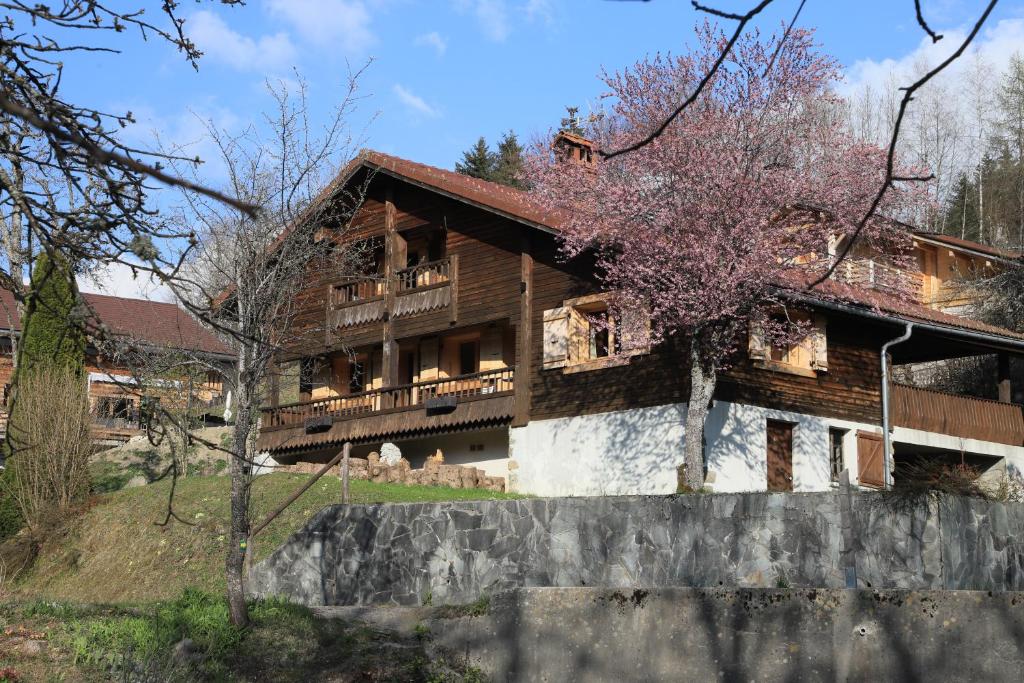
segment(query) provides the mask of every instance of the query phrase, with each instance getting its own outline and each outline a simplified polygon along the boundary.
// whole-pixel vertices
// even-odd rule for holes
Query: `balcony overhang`
[[[425,435],[435,433],[495,426],[509,422],[513,414],[513,396],[508,391],[501,394],[460,397],[452,411],[440,413],[429,411],[423,405],[387,412],[383,411],[335,421],[328,430],[317,433],[308,433],[302,425],[290,428],[261,431],[257,444],[257,449],[277,455],[295,456],[305,452],[312,452],[348,441],[356,444]]]

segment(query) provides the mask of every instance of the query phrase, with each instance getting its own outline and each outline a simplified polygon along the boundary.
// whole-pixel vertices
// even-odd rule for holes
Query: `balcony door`
[[[767,422],[767,488],[769,492],[791,492],[793,488],[793,437],[794,427],[792,423],[771,420]]]

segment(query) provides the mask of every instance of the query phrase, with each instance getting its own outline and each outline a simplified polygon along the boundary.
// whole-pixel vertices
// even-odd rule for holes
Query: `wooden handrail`
[[[399,292],[411,290],[426,286],[448,282],[451,280],[451,261],[450,256],[440,259],[423,263],[396,271],[395,275],[398,285],[397,289]],[[421,285],[417,281],[420,275],[431,273],[437,278],[437,282],[429,282]]]
[[[953,436],[1018,446],[1024,445],[1024,406],[907,385],[893,383],[891,397],[892,425]]]
[[[250,540],[262,531],[278,516],[293,503],[306,491],[335,465],[349,454],[351,447],[351,443],[346,442],[340,452],[320,469],[317,473],[301,486],[251,531],[249,535]]]
[[[441,396],[477,397],[512,391],[514,384],[514,367],[494,370],[371,390],[352,394],[335,396],[262,409],[264,429],[286,428],[303,425],[308,418],[339,418],[360,416],[385,411],[407,409],[422,405],[430,398]]]

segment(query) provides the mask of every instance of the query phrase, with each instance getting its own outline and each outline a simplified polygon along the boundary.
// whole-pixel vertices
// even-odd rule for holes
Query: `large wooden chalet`
[[[587,323],[606,306],[592,271],[582,260],[565,263],[558,256],[559,217],[542,210],[523,192],[373,151],[363,153],[344,173],[341,182],[362,183],[370,173],[369,192],[346,237],[377,253],[372,269],[359,279],[320,267],[311,270],[299,298],[299,343],[280,359],[282,380],[263,413],[259,444],[281,463],[327,461],[349,440],[361,456],[392,441],[416,467],[439,448],[449,463],[474,465],[507,480],[509,489],[540,495],[663,493],[676,491],[688,392],[684,353],[671,342],[651,348],[615,336],[614,327]],[[920,279],[920,302],[900,302],[886,293],[885,261],[860,255],[841,276],[813,294],[795,286],[790,296],[814,317],[815,333],[791,349],[763,348],[754,343],[719,381],[707,427],[707,486],[714,491],[829,489],[845,468],[859,487],[881,487],[893,484],[892,462],[918,456],[966,458],[991,475],[1024,470],[1024,414],[1011,397],[1007,358],[1024,353],[1023,336],[941,310],[952,303],[941,295],[958,259],[1005,262],[1010,256],[973,244],[919,232],[915,237],[923,270],[895,275]],[[895,384],[889,389],[893,457],[885,459],[882,447],[882,345],[908,332],[909,340],[891,347],[891,363],[898,365],[985,354],[1000,356],[999,402]]]
[[[86,366],[93,438],[97,447],[116,445],[144,432],[147,406],[155,401],[187,401],[186,393],[190,393],[197,412],[200,402],[215,406],[225,397],[224,377],[232,365],[232,353],[219,339],[175,304],[87,293],[81,295],[96,325],[102,325],[111,337],[135,348],[130,360],[114,358],[90,341],[87,347]],[[0,434],[6,429],[8,394],[13,373],[12,342],[21,333],[21,320],[14,298],[9,291],[0,289],[0,384],[3,388],[3,401],[0,407]],[[148,377],[130,364],[147,354],[166,354],[180,352],[203,360],[210,368],[190,382],[183,376]]]

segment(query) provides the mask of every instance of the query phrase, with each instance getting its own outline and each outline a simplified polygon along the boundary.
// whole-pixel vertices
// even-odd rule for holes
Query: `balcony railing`
[[[1024,406],[1008,403],[957,395],[934,390],[893,383],[891,394],[891,416],[893,425],[954,436],[1018,446],[1024,445]]]
[[[854,286],[910,296],[920,299],[923,295],[923,281],[920,273],[901,269],[869,259],[857,258],[845,260],[841,265],[839,272],[840,279]]]
[[[398,282],[398,292],[402,292],[450,282],[451,276],[451,266],[452,260],[448,258],[438,260],[424,263],[398,271],[396,275]]]
[[[506,394],[514,389],[514,367],[367,391],[264,409],[262,413],[262,430],[305,426],[307,420],[314,418],[326,418],[338,420],[365,416],[380,412],[411,409],[423,406],[432,398],[451,397],[457,400],[468,398],[474,399]]]
[[[337,284],[332,286],[330,294],[330,308],[335,309],[376,299],[384,296],[384,281],[381,276],[372,276]]]

